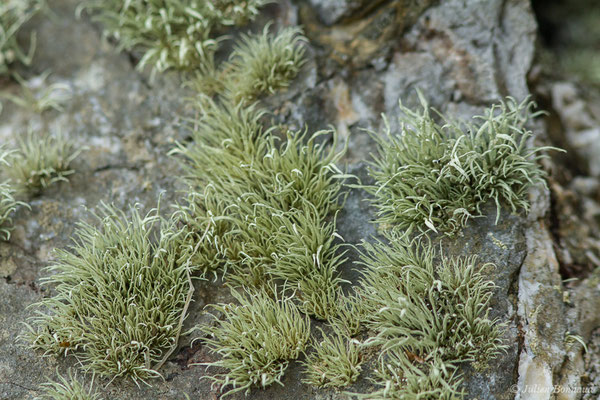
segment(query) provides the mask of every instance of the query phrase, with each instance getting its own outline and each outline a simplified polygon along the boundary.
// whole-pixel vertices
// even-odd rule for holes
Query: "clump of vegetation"
[[[49,135],[51,134],[41,135],[30,130],[27,135],[18,140],[18,150],[14,153],[9,173],[14,182],[23,191],[35,195],[55,182],[62,181],[68,181],[67,177],[75,172],[70,165],[84,148],[78,147],[63,134]]]
[[[211,349],[222,357],[220,360],[206,365],[225,368],[228,372],[208,377],[223,388],[232,387],[225,395],[229,395],[244,390],[247,395],[253,386],[265,387],[274,383],[282,384],[281,380],[290,360],[297,358],[305,348],[310,336],[310,327],[308,318],[303,316],[291,297],[272,297],[264,291],[240,293],[232,291],[239,305],[223,304],[211,306],[218,312],[223,314],[224,320],[217,320],[217,325],[204,328],[205,333],[211,335],[205,341]],[[270,291],[277,294],[277,289]]]
[[[240,26],[246,24],[257,16],[260,8],[267,4],[274,2],[274,0],[217,0],[207,1],[200,1],[200,13],[215,26]]]
[[[109,206],[103,206],[103,212],[98,217],[100,228],[81,222],[75,235],[77,239],[69,250],[56,250],[57,263],[47,268],[51,274],[42,284],[52,286],[55,294],[37,304],[39,311],[30,321],[31,325],[25,339],[47,354],[73,354],[86,371],[112,378],[127,376],[137,382],[160,376],[158,369],[175,348],[193,291],[190,276],[190,265],[181,261],[178,246],[181,230],[175,229],[173,223],[160,218],[156,209],[142,217],[134,206],[130,210],[131,218]]]
[[[343,387],[354,383],[360,374],[362,361],[359,351],[359,342],[355,340],[350,340],[345,333],[334,332],[332,336],[327,335],[321,330],[323,340],[317,343],[313,342],[313,352],[307,354],[305,363],[304,361],[306,378],[302,381],[319,387]]]
[[[472,362],[478,368],[483,368],[506,347],[502,342],[503,327],[498,320],[489,318],[490,300],[496,285],[484,277],[485,270],[492,267],[489,263],[477,268],[476,257],[454,258],[437,257],[430,243],[420,242],[412,245],[395,237],[389,245],[378,242],[374,244],[364,243],[366,253],[360,258],[367,268],[361,283],[362,305],[366,311],[365,316],[366,326],[377,334],[365,341],[364,346],[376,346],[381,349],[380,364],[375,382],[384,387],[366,397],[370,398],[405,398],[450,399],[461,393],[459,388],[460,380],[455,370],[461,363]]]
[[[13,74],[13,76],[21,86],[21,92],[18,97],[9,93],[2,93],[1,96],[11,101],[15,104],[36,113],[42,113],[47,110],[52,109],[59,111],[64,111],[63,104],[71,99],[71,90],[68,85],[60,83],[55,83],[48,85],[44,84],[49,75],[48,71],[39,76],[26,81],[17,74]]]
[[[45,0],[3,0],[0,4],[0,75],[4,75],[9,72],[9,68],[13,63],[19,62],[28,66],[32,59],[36,41],[35,33],[31,34],[29,50],[25,50],[20,47],[17,41],[17,33],[23,25],[45,6]]]
[[[356,293],[345,296],[340,293],[337,297],[337,312],[328,318],[328,322],[339,332],[343,332],[348,337],[355,337],[360,333],[365,316],[366,309],[363,306],[363,301],[360,296],[360,293]]]
[[[443,117],[445,125],[438,124],[431,115],[427,102],[419,92],[423,110],[417,113],[400,104],[401,116],[401,134],[392,134],[386,121],[386,137],[374,137],[379,143],[379,154],[368,171],[377,183],[365,188],[375,196],[373,202],[378,210],[378,222],[398,233],[402,231],[408,234],[413,232],[442,231],[449,235],[455,234],[470,218],[482,216],[482,207],[491,199],[495,202],[497,210],[496,223],[500,216],[501,204],[509,206],[513,213],[521,209],[528,211],[527,191],[532,185],[545,184],[544,174],[535,161],[544,157],[541,152],[547,148],[529,148],[527,143],[533,134],[525,127],[529,120],[540,113],[531,113],[535,103],[526,100],[519,104],[511,98],[488,109],[484,115],[474,117],[474,124],[456,122]]]
[[[301,43],[306,40],[302,35],[301,29],[294,27],[286,28],[274,35],[269,33],[269,26],[268,24],[260,35],[243,35],[234,50],[226,67],[230,72],[225,82],[226,96],[237,102],[250,102],[263,94],[273,94],[277,89],[286,88],[297,74],[306,61],[304,57],[305,50]]]
[[[16,200],[14,196],[15,196],[16,191],[10,183],[7,181],[5,182],[0,182],[0,239],[9,240],[10,236],[12,221],[12,215],[20,205],[25,205],[25,204]],[[4,149],[0,144],[0,165],[3,165],[7,170],[10,166],[8,159],[12,153]]]
[[[212,58],[207,60],[196,72],[195,78],[191,79],[188,84],[199,92],[211,96],[219,94],[230,102],[249,104],[263,95],[273,94],[278,89],[287,88],[290,82],[295,78],[306,61],[305,56],[305,49],[302,43],[308,40],[302,35],[302,30],[297,27],[286,28],[275,34],[269,32],[270,24],[268,24],[261,34],[251,35],[242,34],[227,62],[217,66]]]
[[[10,236],[12,221],[12,215],[21,203],[14,198],[15,191],[8,182],[0,183],[0,239],[9,240]]]
[[[230,0],[201,0],[193,2],[181,0],[135,0],[124,2],[120,0],[85,0],[82,7],[92,12],[95,19],[103,24],[107,34],[116,38],[121,48],[128,50],[140,50],[143,54],[138,65],[140,69],[151,65],[153,73],[173,69],[190,71],[198,68],[213,57],[221,38],[215,38],[211,34],[225,26],[240,25],[254,18],[258,14],[258,9],[271,1],[263,0],[234,1]]]
[[[339,279],[334,272],[341,261],[334,226],[328,218],[337,207],[341,188],[340,172],[334,164],[341,154],[317,139],[328,132],[319,132],[311,137],[299,132],[286,132],[287,141],[279,143],[271,129],[264,130],[259,120],[265,114],[256,108],[226,103],[219,105],[209,99],[204,99],[203,116],[196,124],[193,144],[179,147],[177,151],[186,157],[187,182],[192,186],[188,202],[179,208],[178,216],[184,225],[189,228],[188,241],[185,248],[200,270],[208,272],[223,266],[227,272],[227,279],[239,286],[259,288],[270,287],[274,281],[286,281],[288,286],[296,288],[305,311],[325,320],[334,310]]]
[[[458,366],[443,361],[437,356],[430,357],[427,362],[422,362],[422,358],[416,357],[411,352],[391,351],[380,359],[378,368],[374,371],[375,377],[374,382],[383,388],[369,394],[357,394],[356,398],[374,400],[400,399],[449,400],[459,400],[464,398],[465,392],[459,387],[462,381],[456,372]]]
[[[58,374],[58,381],[50,382],[42,384],[43,388],[43,396],[36,398],[40,400],[44,399],[53,400],[101,400],[100,395],[93,390],[93,378],[88,388],[85,387],[75,375],[74,377],[69,369],[68,375],[68,379]]]

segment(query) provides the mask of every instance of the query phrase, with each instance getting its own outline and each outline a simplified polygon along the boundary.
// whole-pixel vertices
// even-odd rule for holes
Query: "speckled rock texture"
[[[168,155],[175,142],[184,142],[189,136],[183,121],[194,113],[184,99],[193,94],[182,88],[177,73],[162,74],[151,82],[149,74],[135,70],[135,56],[118,52],[114,43],[102,38],[101,28],[86,17],[75,18],[76,0],[50,1],[54,16],[39,16],[27,26],[38,31],[37,51],[32,67],[21,72],[29,77],[51,70],[50,82],[66,83],[73,93],[63,112],[47,111],[41,116],[6,102],[0,118],[0,143],[11,145],[28,127],[63,132],[87,150],[76,160],[70,182],[57,184],[30,201],[31,210],[19,209],[11,241],[0,243],[0,399],[32,399],[39,394],[39,385],[75,364],[75,360],[43,357],[17,341],[31,312],[27,307],[49,293],[41,284],[42,268],[52,262],[52,248],[68,246],[78,221],[95,222],[90,213],[103,201],[123,209],[138,202],[145,211],[156,206],[159,196],[164,209],[182,197],[184,188],[177,178],[182,172],[176,160]],[[376,131],[381,128],[381,113],[386,113],[395,129],[398,100],[411,108],[418,105],[415,89],[420,88],[434,107],[455,117],[468,118],[505,96],[523,99],[530,94],[527,78],[533,62],[537,25],[528,0],[364,1],[299,1],[281,0],[264,8],[256,27],[273,18],[279,25],[302,24],[308,39],[309,62],[289,89],[263,100],[276,122],[312,131],[334,126],[349,146],[341,167],[367,182],[366,163],[376,146],[365,129]],[[466,365],[462,371],[468,399],[490,400],[546,398],[522,394],[529,384],[552,386],[565,380],[578,384],[584,365],[580,349],[567,345],[570,332],[588,338],[598,325],[598,285],[589,280],[571,295],[564,285],[549,215],[553,212],[548,189],[541,187],[531,191],[532,209],[528,216],[504,213],[495,225],[495,207],[490,207],[486,217],[473,220],[457,239],[441,241],[448,255],[478,255],[480,261],[497,265],[490,277],[498,286],[494,295],[492,315],[506,323],[506,351],[481,372]],[[219,388],[211,387],[205,368],[191,364],[214,361],[217,357],[187,335],[161,371],[165,380],[154,380],[151,387],[120,380],[98,383],[98,390],[105,399],[185,399],[212,400],[220,397]],[[351,245],[378,235],[372,222],[374,215],[363,192],[353,188],[337,218],[339,233]],[[301,383],[301,365],[292,362],[282,384],[251,392],[249,399],[347,399],[343,393],[317,389]],[[198,282],[184,330],[210,321],[202,311],[206,304],[230,301],[229,291],[218,282]],[[359,274],[356,253],[351,249],[341,276],[355,282]],[[373,385],[364,376],[349,390],[369,393]],[[593,177],[598,175],[597,159],[585,157]],[[18,85],[2,80],[2,90],[18,93]],[[535,126],[539,137],[547,137],[545,125]],[[554,87],[557,102],[569,94]],[[583,140],[580,133],[570,143],[575,147]],[[242,400],[243,393],[229,397]]]

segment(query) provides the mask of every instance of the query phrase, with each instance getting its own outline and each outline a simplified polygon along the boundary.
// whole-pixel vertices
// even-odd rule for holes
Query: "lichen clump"
[[[269,33],[269,25],[268,24],[260,35],[242,35],[231,56],[229,61],[224,68],[231,71],[228,76],[225,89],[228,97],[236,101],[252,101],[262,94],[274,94],[277,89],[286,88],[306,61],[304,56],[305,48],[300,43],[306,40],[302,35],[302,31],[296,27],[284,29],[274,35]]]
[[[265,387],[274,383],[282,384],[281,380],[290,360],[297,358],[305,348],[310,336],[310,324],[308,318],[302,314],[292,299],[288,297],[272,297],[263,292],[241,294],[234,291],[234,295],[239,305],[224,304],[211,306],[214,310],[223,314],[224,320],[217,320],[217,325],[208,327],[204,330],[210,337],[204,341],[212,350],[220,355],[222,359],[207,365],[226,368],[228,372],[208,377],[220,385],[222,389],[231,386],[226,396],[242,390],[248,395],[252,386]]]
[[[437,258],[429,242],[410,243],[396,238],[389,243],[364,244],[365,252],[362,256],[362,261],[366,267],[359,292],[364,310],[366,326],[376,334],[365,341],[364,347],[377,346],[381,351],[374,381],[382,388],[364,397],[371,399],[403,398],[446,399],[462,398],[458,368],[461,363],[470,362],[482,368],[507,347],[502,342],[503,327],[499,320],[489,317],[491,297],[496,286],[493,282],[485,278],[486,270],[494,267],[490,264],[478,265],[476,257],[462,258]]]
[[[212,58],[218,47],[218,42],[223,38],[213,37],[213,33],[227,26],[242,25],[255,17],[258,13],[259,8],[268,3],[268,0],[251,0],[243,1],[221,0],[201,0],[192,2],[181,0],[135,0],[124,2],[120,0],[87,0],[82,3],[82,8],[89,10],[92,14],[94,19],[102,23],[107,34],[116,38],[121,48],[128,50],[140,51],[142,55],[138,65],[140,69],[151,65],[153,72],[162,72],[168,69],[174,69],[187,71],[196,69]]]
[[[43,281],[45,285],[53,285],[55,294],[37,304],[39,311],[32,319],[27,339],[46,353],[73,354],[87,371],[111,378],[129,376],[135,381],[144,381],[160,375],[157,369],[176,345],[193,289],[190,279],[191,272],[188,263],[180,260],[178,248],[180,230],[175,229],[172,223],[159,218],[157,210],[142,217],[135,207],[130,210],[131,218],[109,206],[104,206],[103,213],[98,219],[100,228],[81,222],[75,235],[77,239],[69,250],[56,250],[57,263],[47,268],[51,275]]]
[[[322,340],[318,341],[314,340],[312,344],[313,351],[308,353],[304,362],[305,368],[305,378],[303,382],[320,387],[343,387],[354,383],[360,375],[362,359],[359,346],[360,342],[356,340],[349,340],[345,332],[335,331],[328,335],[321,329]]]
[[[19,139],[17,149],[14,153],[9,174],[12,179],[21,191],[31,194],[37,194],[54,183],[61,181],[68,181],[67,177],[74,173],[70,163],[86,148],[76,146],[65,134],[40,134],[30,130],[25,136]]]
[[[484,115],[474,117],[475,123],[457,122],[441,116],[445,123],[441,125],[431,116],[429,106],[419,93],[423,109],[418,113],[400,105],[401,132],[393,135],[387,123],[384,137],[375,137],[379,145],[378,157],[372,162],[369,172],[377,183],[365,188],[374,195],[373,203],[378,210],[378,222],[398,232],[408,233],[434,231],[452,235],[462,228],[470,218],[482,216],[482,207],[490,200],[496,204],[498,222],[502,205],[508,206],[512,212],[529,209],[527,191],[533,185],[545,185],[543,170],[536,164],[536,160],[545,157],[540,153],[547,148],[529,148],[528,142],[532,135],[525,125],[539,113],[532,113],[533,103],[527,100],[519,103],[510,98],[503,102],[488,109]]]
[[[45,6],[45,0],[3,0],[0,4],[0,75],[4,75],[8,73],[11,65],[17,62],[27,65],[31,62],[35,46],[36,38],[35,33],[32,33],[30,39],[30,47],[26,50],[20,47],[17,41],[17,33],[23,25]]]
[[[93,377],[88,387],[82,383],[80,379],[69,370],[67,378],[59,374],[57,380],[42,384],[42,393],[41,397],[36,397],[36,400],[102,400],[99,394],[93,390]]]
[[[275,281],[286,281],[289,287],[296,289],[305,311],[325,320],[336,308],[337,287],[340,281],[335,271],[341,262],[334,224],[328,219],[339,206],[342,174],[334,164],[342,154],[318,139],[329,132],[319,132],[309,137],[305,133],[285,131],[286,140],[280,143],[271,129],[264,130],[259,120],[265,113],[253,107],[220,105],[209,99],[204,99],[201,108],[203,115],[195,124],[194,143],[179,147],[178,152],[184,155],[190,194],[186,203],[179,207],[178,217],[189,230],[188,254],[198,269],[207,272],[226,271],[225,278],[237,286],[253,288],[271,287]]]
[[[10,234],[12,226],[12,215],[22,203],[16,200],[15,196],[16,190],[9,181],[0,182],[0,240],[6,240],[10,239]],[[12,153],[0,146],[0,167],[9,169],[10,165],[8,159]],[[3,176],[0,173],[0,178]]]

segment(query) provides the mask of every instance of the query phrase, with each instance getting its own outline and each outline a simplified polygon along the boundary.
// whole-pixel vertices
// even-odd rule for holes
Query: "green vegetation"
[[[378,242],[374,244],[364,243],[365,253],[361,257],[366,269],[359,289],[367,327],[377,334],[364,342],[365,347],[376,346],[381,350],[380,367],[376,372],[375,382],[383,387],[379,390],[364,397],[371,399],[398,398],[444,399],[461,398],[459,387],[460,381],[455,369],[462,363],[471,362],[478,368],[484,368],[488,361],[505,349],[501,338],[503,327],[499,322],[488,317],[491,297],[495,287],[494,283],[485,279],[485,270],[494,266],[488,264],[478,267],[475,257],[465,258],[448,258],[437,256],[429,243],[420,242],[409,244],[404,240],[393,238],[389,245]]]
[[[100,396],[93,391],[93,378],[88,389],[85,387],[75,375],[74,377],[69,369],[68,375],[68,379],[58,374],[58,381],[51,382],[43,384],[43,395],[36,399],[43,400],[41,399],[56,400],[100,400]]]
[[[418,114],[400,104],[401,133],[392,135],[388,124],[384,137],[373,136],[379,142],[379,153],[369,171],[376,183],[365,188],[374,196],[373,204],[378,208],[378,222],[398,233],[403,232],[408,235],[414,232],[439,231],[452,235],[462,228],[470,218],[482,216],[482,206],[492,199],[497,207],[497,222],[500,216],[501,204],[509,206],[513,213],[520,209],[529,210],[527,191],[531,185],[544,184],[544,173],[535,162],[544,156],[539,153],[547,148],[529,148],[527,143],[533,134],[525,128],[529,120],[540,114],[530,112],[535,104],[527,100],[520,103],[511,98],[488,109],[484,115],[474,117],[476,124],[460,123],[444,118],[444,125],[438,124],[430,114],[428,104],[419,92],[423,110]]]
[[[202,0],[191,2],[183,0],[135,0],[124,2],[120,0],[84,0],[82,8],[91,11],[95,20],[102,23],[107,34],[116,38],[123,49],[139,51],[143,53],[138,66],[142,69],[151,65],[153,73],[173,69],[192,71],[211,60],[222,39],[211,35],[226,26],[241,25],[253,19],[258,14],[258,9],[271,1],[265,0],[248,0],[244,1],[222,0]]]
[[[312,347],[314,351],[307,354],[305,363],[304,361],[306,378],[302,381],[319,387],[343,387],[355,382],[359,375],[361,370],[360,365],[362,361],[359,352],[359,341],[349,339],[345,333],[333,332],[333,337],[327,335],[321,330],[323,341],[316,343],[314,340]]]
[[[3,0],[0,4],[0,75],[6,75],[9,71],[9,67],[16,62],[28,65],[32,59],[36,41],[35,33],[31,33],[30,46],[28,50],[22,49],[17,42],[17,33],[26,22],[30,20],[33,16],[45,6],[45,0]]]
[[[220,266],[227,272],[226,279],[238,286],[271,288],[274,281],[286,281],[289,286],[297,289],[304,311],[325,320],[336,308],[335,302],[340,281],[335,271],[342,261],[333,222],[327,219],[338,207],[341,185],[340,172],[334,164],[342,154],[334,151],[335,143],[329,148],[324,142],[318,143],[319,138],[330,132],[319,132],[310,137],[301,132],[285,132],[286,141],[279,143],[273,129],[264,130],[259,120],[264,116],[264,112],[253,107],[233,106],[228,103],[220,105],[205,97],[201,107],[203,115],[195,124],[194,141],[191,145],[178,147],[177,151],[186,157],[185,165],[191,193],[187,203],[179,208],[178,217],[189,230],[187,243],[184,247],[198,269],[205,272],[215,272]]]
[[[223,358],[218,361],[206,365],[226,368],[228,372],[209,377],[223,389],[229,386],[233,387],[222,397],[244,390],[248,395],[252,386],[265,387],[276,382],[281,384],[281,380],[290,360],[297,358],[304,349],[311,333],[308,317],[303,317],[291,297],[274,298],[262,291],[255,293],[248,292],[243,295],[234,291],[232,292],[240,305],[223,304],[212,306],[217,312],[224,314],[224,320],[217,320],[217,325],[208,327],[203,330],[212,336],[204,341]],[[277,294],[277,288],[271,291]]]
[[[59,181],[68,181],[67,177],[75,172],[71,168],[72,161],[80,154],[83,149],[78,147],[63,134],[51,135],[41,135],[31,131],[26,135],[18,140],[18,150],[14,153],[9,174],[19,189],[30,194],[37,194],[52,184]]]
[[[307,133],[262,127],[267,114],[255,106],[225,100],[220,103],[202,95],[197,102],[201,116],[193,123],[192,144],[178,146],[174,153],[184,156],[185,178],[190,187],[188,199],[174,214],[186,231],[182,239],[182,253],[204,275],[222,270],[226,280],[235,287],[241,287],[247,292],[244,296],[234,293],[240,305],[220,305],[215,308],[225,316],[216,326],[204,329],[212,337],[205,342],[223,358],[208,365],[222,367],[228,371],[210,378],[223,387],[232,387],[228,394],[243,390],[248,393],[254,385],[264,387],[281,380],[290,359],[298,357],[309,338],[308,318],[301,316],[300,311],[324,320],[337,314],[340,279],[336,271],[343,257],[336,239],[335,220],[332,215],[339,206],[342,174],[335,164],[344,152],[336,152],[336,134],[330,146],[322,139],[331,132],[318,132],[309,137]]]
[[[306,61],[304,55],[305,49],[302,43],[308,41],[302,34],[302,30],[296,27],[286,28],[275,34],[269,33],[270,23],[263,30],[262,34],[250,35],[242,34],[227,62],[217,66],[212,58],[207,60],[198,70],[194,78],[189,81],[188,85],[194,88],[199,92],[211,96],[219,94],[229,102],[249,104],[264,95],[273,94],[277,89],[287,88],[290,82],[295,78]]]
[[[26,81],[17,74],[13,74],[13,78],[21,85],[21,93],[17,96],[7,93],[0,94],[0,96],[5,98],[11,101],[15,104],[36,113],[40,114],[47,110],[52,109],[61,112],[63,111],[63,104],[71,99],[71,91],[69,86],[65,84],[57,83],[46,85],[45,82],[49,75],[48,71],[39,76]]]
[[[260,94],[273,94],[278,89],[287,87],[296,76],[305,62],[304,54],[305,50],[301,43],[306,40],[302,35],[302,30],[296,27],[284,29],[275,35],[269,34],[269,24],[264,29],[262,34],[249,36],[243,35],[235,48],[225,69],[231,71],[225,83],[226,96],[237,102],[243,101],[248,102],[255,100]]]
[[[52,285],[55,294],[37,303],[38,313],[32,319],[26,339],[36,348],[48,353],[75,355],[85,370],[113,379],[122,376],[129,376],[136,382],[160,376],[157,370],[176,347],[181,328],[193,290],[190,277],[190,267],[185,260],[181,260],[178,246],[181,230],[176,230],[171,222],[160,219],[157,209],[142,217],[135,207],[130,210],[131,218],[109,206],[104,206],[102,215],[98,217],[100,228],[81,222],[75,235],[77,239],[69,250],[56,250],[57,263],[47,268],[51,275],[43,281],[45,285]]]
[[[225,27],[244,25],[258,16],[259,9],[272,0],[248,0],[244,1],[222,0],[201,0],[192,2],[181,0],[135,0],[124,2],[120,0],[84,0],[80,9],[88,9],[96,20],[103,24],[106,34],[117,39],[122,49],[142,53],[138,66],[141,70],[150,65],[153,74],[171,69],[195,73],[195,78],[188,83],[199,92],[210,95],[221,94],[235,102],[250,102],[262,95],[286,87],[297,74],[304,62],[304,49],[299,43],[305,40],[299,28],[287,28],[275,35],[268,33],[270,24],[266,25],[262,34],[241,36],[229,60],[220,67],[215,64],[215,55],[226,36],[219,36]]]
[[[360,294],[356,293],[349,296],[338,295],[337,312],[329,318],[329,323],[339,332],[343,332],[348,337],[354,337],[358,335],[362,328],[362,324],[365,319],[365,311]]]
[[[15,191],[8,182],[0,183],[0,239],[9,240],[10,236],[12,221],[12,215],[20,204],[14,197]]]
[[[15,212],[19,205],[23,205],[25,204],[16,200],[14,196],[16,191],[10,183],[7,181],[5,182],[0,182],[0,239],[9,240],[12,222],[12,214]],[[10,167],[8,160],[12,152],[7,151],[0,144],[0,166]]]

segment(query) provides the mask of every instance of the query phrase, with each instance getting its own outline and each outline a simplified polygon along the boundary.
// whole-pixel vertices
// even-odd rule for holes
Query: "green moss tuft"
[[[304,361],[306,378],[302,382],[320,387],[333,387],[337,388],[347,386],[355,382],[360,374],[362,361],[359,352],[359,342],[348,338],[345,334],[338,332],[333,332],[333,335],[327,335],[321,330],[323,340],[319,342],[313,341],[312,347],[314,351],[307,354],[305,363]]]
[[[277,89],[286,88],[297,75],[300,69],[306,61],[304,57],[305,50],[301,43],[307,41],[302,35],[302,30],[296,27],[286,28],[274,35],[269,33],[269,25],[266,25],[261,35],[242,35],[225,68],[229,73],[226,77],[225,86],[226,96],[236,102],[249,102],[253,101],[263,94],[273,94]]]
[[[21,85],[21,92],[18,96],[7,93],[0,94],[0,96],[5,98],[17,105],[32,112],[40,114],[47,110],[53,109],[60,112],[64,111],[63,104],[71,99],[71,89],[67,84],[55,83],[48,85],[45,82],[49,75],[49,71],[27,81],[15,73],[12,77]]]
[[[22,49],[17,42],[17,33],[25,23],[31,19],[34,15],[45,7],[45,0],[3,0],[0,4],[0,75],[8,74],[10,66],[16,62],[29,65],[32,59],[36,41],[35,33],[32,33],[30,40],[30,46],[28,50]]]
[[[15,191],[11,185],[7,182],[0,183],[0,239],[9,240],[12,226],[12,215],[16,210],[20,204],[14,197]]]
[[[128,50],[139,50],[144,53],[138,65],[140,69],[151,65],[153,73],[173,69],[192,71],[211,59],[221,38],[215,38],[210,34],[226,26],[243,24],[257,16],[258,9],[271,1],[259,0],[236,1],[228,0],[201,0],[192,2],[181,0],[135,0],[124,2],[120,0],[85,0],[81,8],[92,11],[94,19],[102,23],[107,33],[118,40],[121,48]]]
[[[44,284],[53,288],[55,294],[38,303],[38,314],[30,320],[31,325],[25,338],[46,353],[74,354],[85,370],[112,378],[127,376],[137,382],[160,376],[157,370],[176,346],[180,331],[193,290],[191,283],[189,265],[179,263],[178,236],[183,234],[170,223],[161,219],[156,209],[143,218],[135,208],[131,208],[131,218],[109,206],[104,206],[102,215],[98,217],[101,229],[81,222],[75,235],[78,239],[69,250],[56,250],[57,263],[47,269],[52,275],[44,279]]]
[[[223,266],[227,272],[226,278],[235,285],[258,288],[271,287],[274,281],[286,281],[289,286],[297,290],[305,311],[322,319],[328,318],[336,309],[337,287],[340,281],[335,271],[343,259],[335,242],[336,232],[330,216],[337,209],[341,186],[340,172],[335,165],[341,154],[318,139],[330,132],[319,132],[310,137],[300,132],[286,132],[286,140],[280,144],[271,130],[264,131],[259,121],[264,112],[252,107],[233,106],[228,103],[221,105],[205,98],[204,117],[197,122],[192,145],[180,146],[177,151],[186,157],[187,182],[192,186],[188,202],[179,208],[178,216],[189,232],[184,248],[200,270],[209,272]]]
[[[303,317],[293,300],[289,297],[274,298],[262,291],[242,294],[232,291],[239,305],[225,304],[211,306],[218,312],[223,314],[224,320],[217,320],[217,325],[204,328],[204,332],[211,336],[204,340],[211,349],[222,357],[219,361],[202,365],[225,368],[228,372],[209,377],[223,389],[232,387],[225,395],[229,395],[241,391],[250,392],[252,386],[266,387],[274,383],[282,384],[281,380],[290,360],[297,358],[305,348],[310,334],[310,325],[307,317]],[[277,294],[277,289],[270,291]]]
[[[506,348],[501,339],[503,327],[498,320],[489,318],[490,299],[495,288],[494,283],[485,279],[483,270],[493,267],[489,263],[477,268],[476,258],[440,258],[437,262],[435,252],[429,243],[421,242],[411,245],[397,238],[388,245],[382,243],[364,244],[366,252],[361,258],[367,268],[361,283],[362,305],[365,309],[366,325],[377,334],[366,340],[364,346],[378,346],[382,350],[376,383],[384,387],[367,398],[397,398],[450,399],[459,393],[460,378],[455,373],[460,363],[471,362],[483,366]]]
[[[345,296],[339,293],[338,297],[337,312],[329,317],[329,323],[339,332],[343,332],[348,337],[355,337],[361,332],[366,316],[366,311],[363,306],[363,302],[360,293],[356,293]]]
[[[456,372],[457,366],[443,361],[436,355],[432,356],[426,362],[414,361],[411,353],[392,351],[380,359],[378,367],[374,373],[376,377],[373,382],[383,387],[373,393],[356,396],[360,399],[378,400],[395,399],[418,400],[462,400],[465,396],[465,392],[460,388],[461,380]]]
[[[401,116],[401,133],[393,135],[387,125],[385,138],[374,136],[379,144],[379,154],[368,171],[377,183],[365,188],[375,196],[373,202],[378,210],[379,222],[399,233],[425,232],[430,230],[444,232],[449,235],[455,234],[470,218],[482,216],[481,207],[492,199],[496,204],[498,221],[502,204],[508,205],[513,213],[530,207],[526,192],[532,185],[545,184],[544,173],[535,162],[544,156],[539,153],[547,148],[529,148],[527,143],[533,134],[524,127],[529,120],[540,113],[531,113],[534,103],[526,100],[519,104],[511,98],[488,109],[484,115],[474,117],[476,124],[459,123],[444,118],[445,124],[441,126],[431,117],[428,104],[419,93],[423,108],[422,112],[414,112],[400,104]]]
[[[58,374],[58,381],[50,382],[42,384],[43,389],[42,390],[43,393],[41,397],[36,397],[37,400],[41,400],[45,399],[50,400],[101,400],[100,395],[93,391],[93,379],[88,388],[85,387],[75,375],[74,377],[69,369],[68,375],[68,379]]]
[[[25,205],[25,204],[15,199],[15,195],[16,191],[9,181],[4,182],[0,182],[0,239],[9,240],[12,224],[12,215],[20,205]],[[3,168],[9,169],[10,167],[8,160],[10,158],[11,152],[7,151],[0,144],[0,165],[4,166]]]
[[[31,131],[26,135],[18,140],[18,150],[14,153],[9,174],[19,189],[30,194],[37,194],[52,184],[59,181],[68,181],[67,177],[74,173],[70,163],[85,149],[77,148],[64,134],[50,135],[41,135]]]

